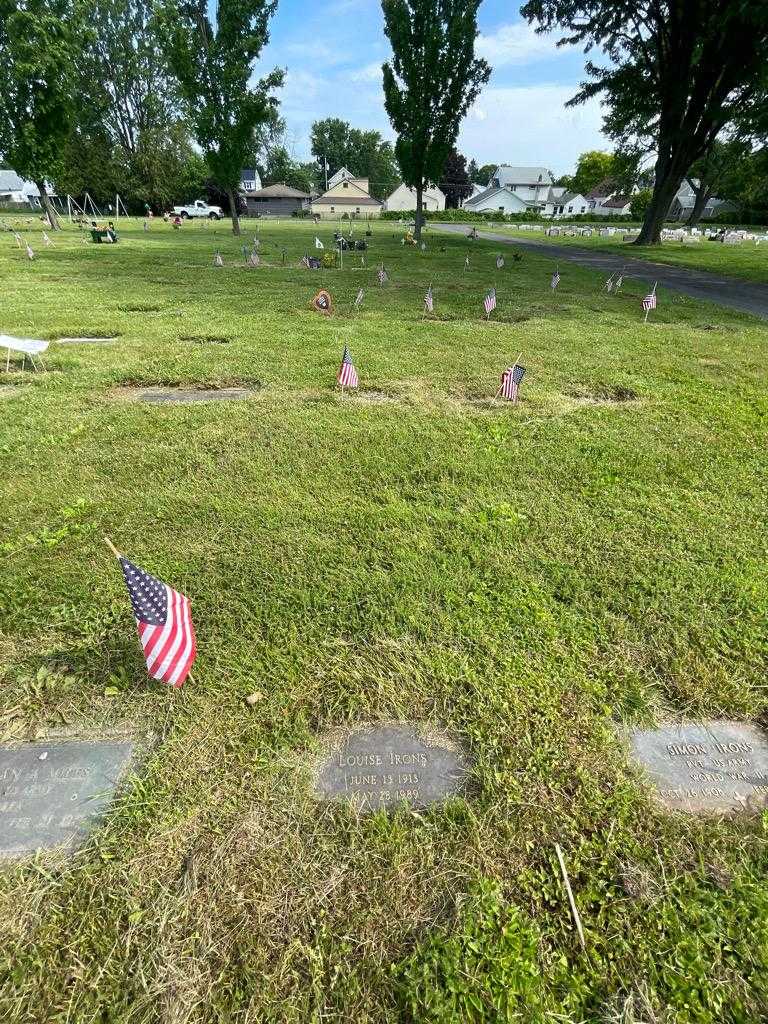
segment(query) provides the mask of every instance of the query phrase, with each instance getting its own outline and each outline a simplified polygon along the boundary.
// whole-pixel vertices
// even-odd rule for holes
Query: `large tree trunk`
[[[645,216],[641,231],[632,244],[637,245],[659,245],[661,241],[661,231],[673,200],[681,184],[687,169],[676,161],[663,161],[660,157],[656,166],[653,195]]]
[[[700,221],[703,213],[712,195],[713,189],[701,184],[696,194],[694,206],[688,219],[687,224],[690,228],[696,227]]]
[[[423,185],[420,181],[416,186],[416,202],[415,225],[414,237],[417,243],[421,243],[422,225],[422,207]]]
[[[236,198],[234,189],[229,188],[227,191],[230,207],[232,223],[232,229],[233,235],[237,236],[241,235],[240,221],[238,211]]]
[[[41,205],[49,221],[52,230],[56,231],[60,230],[60,225],[57,213],[48,195],[46,187],[44,182],[36,181],[35,184],[40,194]]]

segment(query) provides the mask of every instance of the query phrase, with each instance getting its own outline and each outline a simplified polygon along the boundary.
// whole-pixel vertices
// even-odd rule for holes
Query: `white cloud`
[[[602,116],[599,102],[594,100],[575,108],[565,108],[565,102],[576,92],[576,86],[543,84],[534,86],[484,89],[481,97],[482,109],[475,106],[463,123],[458,145],[461,152],[476,159],[479,164],[501,162],[522,166],[546,166],[557,175],[572,172],[579,154],[590,149],[610,148],[601,132]]]
[[[479,56],[483,57],[495,68],[527,64],[554,56],[558,51],[555,44],[557,37],[551,34],[540,35],[535,32],[533,27],[525,21],[500,26],[494,33],[479,35],[476,44],[476,51]]]
[[[349,77],[351,81],[362,82],[374,82],[379,83],[382,79],[382,62],[373,62],[349,73]]]

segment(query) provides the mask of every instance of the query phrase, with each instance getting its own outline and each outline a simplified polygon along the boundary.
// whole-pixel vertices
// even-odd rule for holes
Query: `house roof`
[[[607,199],[600,204],[606,208],[623,208],[631,203],[631,197],[627,196],[619,196],[611,199]]]
[[[578,193],[568,191],[556,198],[559,205],[571,202],[575,199],[584,199],[585,197]]]
[[[248,194],[248,198],[286,198],[307,199],[311,198],[309,194],[283,184],[273,184]]]
[[[502,164],[497,167],[491,178],[498,180],[501,187],[506,184],[519,185],[536,185],[540,184],[549,185],[553,183],[551,173],[544,167],[537,166],[526,167],[507,165]]]
[[[508,194],[513,194],[509,190],[499,186],[491,186],[472,196],[465,201],[465,206],[475,206],[496,194],[500,192],[504,192]]]
[[[382,202],[368,195],[352,196],[330,196],[325,194],[313,200],[314,205],[320,204],[338,206],[346,205],[353,206],[383,206]]]
[[[423,196],[431,196],[444,199],[445,195],[439,187],[435,186],[428,186],[423,189]],[[404,183],[400,183],[387,198],[390,199],[401,189],[405,189],[407,193],[414,195],[416,194],[416,189],[405,185]]]
[[[0,170],[0,191],[20,191],[26,183],[14,170]]]
[[[243,169],[241,172],[241,181],[253,181],[257,180],[257,173],[255,169]]]
[[[329,189],[340,183],[344,180],[350,180],[356,178],[345,166],[341,166],[329,179],[328,184]]]

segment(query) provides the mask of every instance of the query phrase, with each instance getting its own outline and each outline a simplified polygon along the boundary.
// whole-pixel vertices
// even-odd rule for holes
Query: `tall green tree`
[[[751,104],[763,87],[766,71],[765,53],[768,46],[768,4],[763,0],[528,0],[521,12],[541,33],[561,28],[566,33],[560,41],[602,50],[605,60],[585,64],[588,78],[570,104],[579,103],[600,94],[609,108],[605,121],[606,132],[623,146],[638,138],[649,138],[656,157],[653,192],[636,245],[659,244],[662,225],[674,197],[692,163],[705,154],[724,127],[735,120],[745,105]]]
[[[585,195],[603,181],[613,175],[615,162],[613,154],[600,151],[588,151],[580,155],[577,161],[576,171],[570,179],[569,188],[576,193]]]
[[[390,143],[384,140],[378,131],[353,128],[349,123],[337,118],[327,118],[313,123],[311,133],[311,151],[317,162],[317,177],[324,185],[327,165],[327,173],[329,178],[344,166],[356,177],[368,178],[371,194],[380,199],[386,198],[396,187],[399,177],[393,149]]]
[[[487,187],[498,165],[499,164],[485,164],[477,168],[475,175],[470,178],[475,183]]]
[[[426,185],[437,182],[448,153],[455,144],[462,119],[490,76],[491,69],[483,59],[475,57],[479,0],[382,0],[386,33],[392,48],[392,59],[383,65],[385,107],[397,136],[395,153],[405,184],[416,190],[415,237],[420,240],[422,221],[422,194]]]
[[[695,195],[694,205],[686,223],[691,227],[698,225],[710,199],[715,196],[719,188],[737,168],[745,160],[750,156],[752,147],[748,141],[735,137],[725,141],[715,140],[707,152],[689,168],[686,178]]]
[[[55,178],[64,144],[69,133],[73,108],[73,71],[78,52],[75,41],[78,32],[79,12],[74,0],[0,0],[0,152],[18,174],[33,181],[39,189],[42,204],[53,228],[59,229],[58,217],[48,195],[46,182]]]
[[[458,208],[463,200],[467,198],[472,193],[472,185],[468,171],[466,158],[452,146],[447,155],[440,176],[439,186],[445,195],[447,208]]]
[[[207,0],[164,0],[160,18],[169,66],[176,77],[188,109],[195,136],[204,153],[213,177],[228,196],[234,235],[240,234],[237,194],[241,174],[252,145],[254,130],[272,117],[277,102],[271,92],[282,85],[284,73],[277,69],[255,83],[251,81],[255,62],[268,40],[268,22],[276,7],[276,0],[218,0],[213,21],[209,17]]]

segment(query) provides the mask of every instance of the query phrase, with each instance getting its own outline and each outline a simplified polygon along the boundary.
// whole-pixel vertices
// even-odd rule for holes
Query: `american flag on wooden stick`
[[[358,292],[354,301],[354,308],[356,309],[360,307],[363,301],[364,297],[364,292],[363,288],[359,288]]]
[[[216,251],[213,262],[214,262],[214,266],[219,267],[223,267],[224,263],[223,264],[223,259],[220,252]]]
[[[613,288],[614,294],[618,293],[622,285],[623,281],[623,275],[619,274],[614,284]]]
[[[464,270],[468,270],[470,266],[470,262],[469,257],[467,254],[465,257],[464,266]]]
[[[496,259],[496,267],[498,271],[504,268],[505,263],[504,259],[502,255],[498,255]]]
[[[487,317],[489,317],[491,312],[496,308],[497,301],[496,298],[496,290],[494,286],[484,297],[484,309]]]
[[[556,269],[555,273],[552,275],[551,282],[551,288],[553,292],[556,289],[559,283],[560,279],[559,269]]]
[[[310,269],[310,263],[309,258],[307,254],[305,254],[300,262],[302,266],[306,268],[306,269]]]
[[[512,367],[507,368],[502,374],[500,392],[502,397],[513,402],[517,402],[518,397],[519,387],[525,373],[525,367],[516,362]]]
[[[42,238],[45,245],[47,248],[53,244],[51,240],[44,230],[42,233]]]
[[[655,282],[652,291],[645,296],[642,301],[642,307],[646,312],[657,308],[657,301],[656,292],[657,282]]]
[[[611,275],[607,280],[605,284],[605,290],[609,293],[611,292],[614,286],[614,274]]]
[[[137,625],[140,640],[150,677],[179,688],[188,676],[196,657],[196,642],[189,599],[166,584],[135,565],[124,556],[119,557]]]
[[[345,343],[341,364],[337,376],[337,383],[343,388],[347,387],[352,388],[358,387],[358,375],[354,365],[347,345]]]
[[[425,295],[424,302],[424,307],[426,312],[432,313],[434,310],[434,302],[432,288],[431,283]]]
[[[29,244],[26,244],[26,255],[29,260],[34,260],[35,254],[33,250]]]
[[[381,264],[378,269],[377,273],[378,281],[381,286],[389,280],[387,272],[383,264]]]
[[[22,247],[22,240],[20,235],[16,232],[14,232],[14,238],[16,242],[18,248],[21,249]]]

